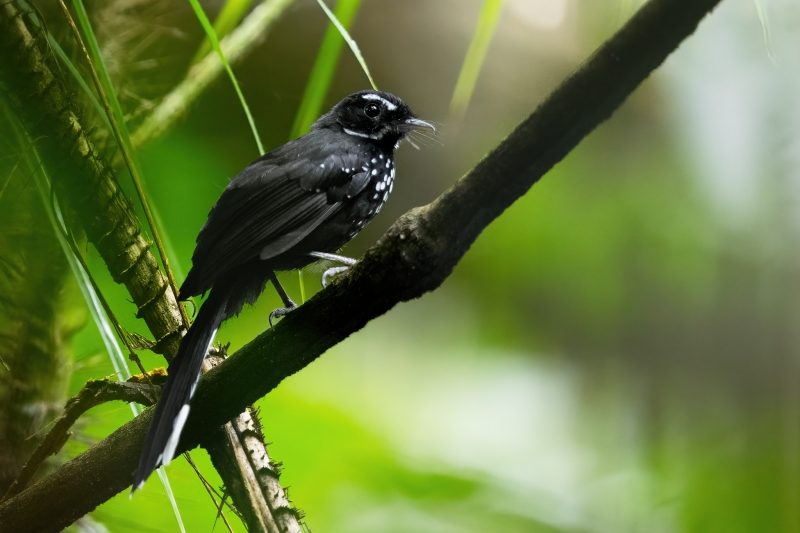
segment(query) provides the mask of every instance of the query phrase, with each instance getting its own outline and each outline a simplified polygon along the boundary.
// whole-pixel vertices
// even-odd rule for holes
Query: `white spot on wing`
[[[165,447],[163,455],[162,465],[166,466],[170,463],[174,456],[175,450],[180,439],[180,435],[188,417],[190,406],[186,404],[184,404],[174,422],[172,433]]]

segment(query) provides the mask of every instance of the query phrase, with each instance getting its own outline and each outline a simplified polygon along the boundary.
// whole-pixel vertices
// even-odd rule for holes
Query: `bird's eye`
[[[367,117],[372,118],[376,118],[380,113],[380,109],[378,105],[374,104],[369,104],[365,106],[364,111]]]

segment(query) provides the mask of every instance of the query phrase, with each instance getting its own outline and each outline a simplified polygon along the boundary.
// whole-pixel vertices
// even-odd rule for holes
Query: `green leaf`
[[[67,68],[73,77],[87,96],[103,121],[109,130],[112,128],[108,118],[102,106],[88,85],[70,59],[52,35],[48,31],[47,36],[48,42],[55,54]]]
[[[498,20],[504,0],[484,0],[477,26],[459,75],[450,105],[450,111],[455,116],[462,116],[467,109]]]

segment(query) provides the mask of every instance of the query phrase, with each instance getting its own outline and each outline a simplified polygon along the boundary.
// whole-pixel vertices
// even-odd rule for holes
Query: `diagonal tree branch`
[[[413,299],[439,286],[485,227],[534,184],[598,125],[608,118],[649,74],[694,31],[701,20],[721,0],[652,0],[553,93],[491,153],[453,187],[429,205],[411,210],[399,219],[349,274],[318,294],[272,329],[268,330],[202,378],[178,453],[200,445],[209,431],[235,416],[243,407],[263,396],[289,375],[301,370],[326,350],[400,302]],[[48,477],[0,507],[0,529],[18,531],[58,531],[129,485],[153,410],[149,410]],[[48,502],[48,513],[37,513],[43,502]]]
[[[108,379],[88,381],[78,393],[67,401],[63,412],[54,422],[52,427],[25,464],[21,471],[0,501],[4,501],[22,491],[47,457],[58,453],[71,434],[70,429],[80,416],[90,409],[103,403],[116,400],[138,403],[147,406],[155,404],[158,398],[158,390],[166,378],[166,372],[161,368],[148,374],[146,381],[137,375],[124,382],[111,381]]]

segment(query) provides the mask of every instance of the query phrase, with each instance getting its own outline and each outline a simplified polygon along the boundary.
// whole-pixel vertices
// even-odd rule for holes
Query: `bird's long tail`
[[[195,321],[182,340],[177,354],[169,366],[167,379],[151,425],[146,438],[134,478],[132,493],[143,486],[150,474],[160,466],[168,464],[172,460],[190,409],[190,401],[198,381],[203,361],[212,343],[217,330],[225,317],[226,299],[212,292],[201,307]]]

